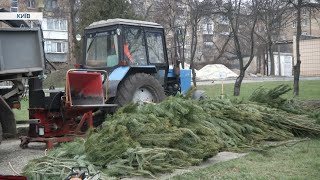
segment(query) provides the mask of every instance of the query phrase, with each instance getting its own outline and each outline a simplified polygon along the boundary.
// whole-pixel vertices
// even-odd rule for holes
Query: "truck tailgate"
[[[44,53],[42,43],[42,37],[40,29],[36,28],[12,28],[10,29],[0,29],[0,76],[3,75],[22,73],[29,73],[43,71],[44,65]]]

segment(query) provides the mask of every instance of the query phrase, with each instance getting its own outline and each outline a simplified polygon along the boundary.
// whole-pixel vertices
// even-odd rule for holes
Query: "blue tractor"
[[[169,69],[169,64],[167,52],[164,28],[157,23],[133,20],[121,19],[108,19],[110,20],[96,22],[85,28],[84,41],[83,60],[81,68],[86,69],[106,70],[108,73],[108,85],[106,94],[109,103],[114,103],[122,106],[129,102],[142,102],[146,101],[156,103],[161,101],[168,95],[174,95],[178,92],[182,93],[186,93],[189,89],[191,85],[191,71],[182,69],[180,71],[178,62],[173,62],[173,67]]]
[[[69,70],[66,75],[66,85],[64,91],[52,89],[48,91],[43,89],[41,80],[36,78],[29,79],[29,117],[31,120],[29,128],[28,136],[21,137],[21,142],[20,146],[23,148],[27,147],[29,142],[46,142],[48,150],[52,148],[54,143],[70,141],[77,137],[82,136],[87,128],[100,125],[104,120],[106,114],[114,112],[115,109],[131,102],[138,103],[143,103],[147,102],[156,103],[161,101],[168,95],[174,95],[178,93],[185,93],[190,89],[191,83],[191,74],[190,70],[180,70],[178,61],[173,62],[173,68],[169,68],[169,64],[164,33],[164,28],[158,24],[149,22],[120,19],[109,19],[111,20],[95,22],[85,29],[83,51],[83,59],[78,68]]]

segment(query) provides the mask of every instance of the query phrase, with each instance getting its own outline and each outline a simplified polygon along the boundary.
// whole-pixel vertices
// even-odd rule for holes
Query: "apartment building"
[[[314,6],[318,6],[318,8],[310,7],[304,7],[301,12],[301,21],[302,35],[309,36],[320,36],[320,11],[317,9],[320,8],[320,4],[314,4]],[[280,35],[280,39],[283,40],[291,40],[294,38],[292,37],[296,35],[297,22],[296,18],[297,14],[296,10],[292,8],[287,14],[288,18],[287,19],[283,21]]]
[[[43,9],[44,17],[42,23],[43,34],[45,41],[45,49],[46,57],[52,62],[66,62],[68,59],[68,36],[69,38],[68,29],[68,24],[66,4],[63,0],[44,0],[44,5]]]

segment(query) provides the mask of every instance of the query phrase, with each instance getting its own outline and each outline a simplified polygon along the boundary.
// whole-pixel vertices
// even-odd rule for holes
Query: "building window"
[[[18,0],[11,0],[11,6],[10,11],[13,12],[18,12]]]
[[[53,11],[52,10],[58,7],[57,2],[57,0],[46,0],[45,9],[49,11]]]
[[[303,19],[302,22],[302,26],[307,26],[308,24],[308,23],[307,19]]]
[[[208,24],[207,30],[208,32],[208,34],[213,34],[213,24]]]
[[[203,31],[207,31],[207,24],[203,24]]]
[[[298,22],[294,21],[292,23],[292,28],[296,28],[297,23]]]
[[[35,0],[28,0],[28,8],[35,8]]]
[[[190,45],[190,41],[188,40],[186,40],[185,43],[185,45]]]
[[[213,42],[213,39],[211,35],[204,35],[203,38],[203,42]]]
[[[63,31],[67,31],[67,20],[63,19],[53,19],[49,18],[51,19],[47,19],[47,30],[52,30]]]
[[[306,15],[307,13],[307,9],[303,8],[305,9],[302,9],[302,15]]]
[[[48,40],[46,41],[45,42],[45,53],[67,53],[68,51],[68,46],[67,42],[59,41],[54,41]]]
[[[302,32],[301,35],[307,35],[307,32]]]
[[[189,52],[186,52],[185,54],[185,58],[189,58],[190,57]]]
[[[197,51],[198,54],[202,54],[202,52],[201,48],[198,47],[196,51]]]
[[[220,23],[223,24],[227,25],[229,22],[228,17],[226,16],[220,16]]]

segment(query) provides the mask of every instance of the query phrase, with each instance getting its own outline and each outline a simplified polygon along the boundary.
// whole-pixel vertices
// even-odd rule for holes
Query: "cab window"
[[[147,32],[146,35],[147,43],[149,58],[150,63],[165,63],[164,52],[163,45],[163,41],[161,33],[157,32]]]
[[[87,65],[94,66],[102,66],[111,67],[115,66],[119,64],[119,58],[118,41],[118,37],[116,33],[116,31],[108,31],[106,32],[98,33],[90,35],[87,39],[86,50],[86,61]]]
[[[147,65],[146,50],[144,40],[144,34],[142,29],[140,28],[133,28],[127,27],[124,31],[124,57],[130,64],[135,65]]]

